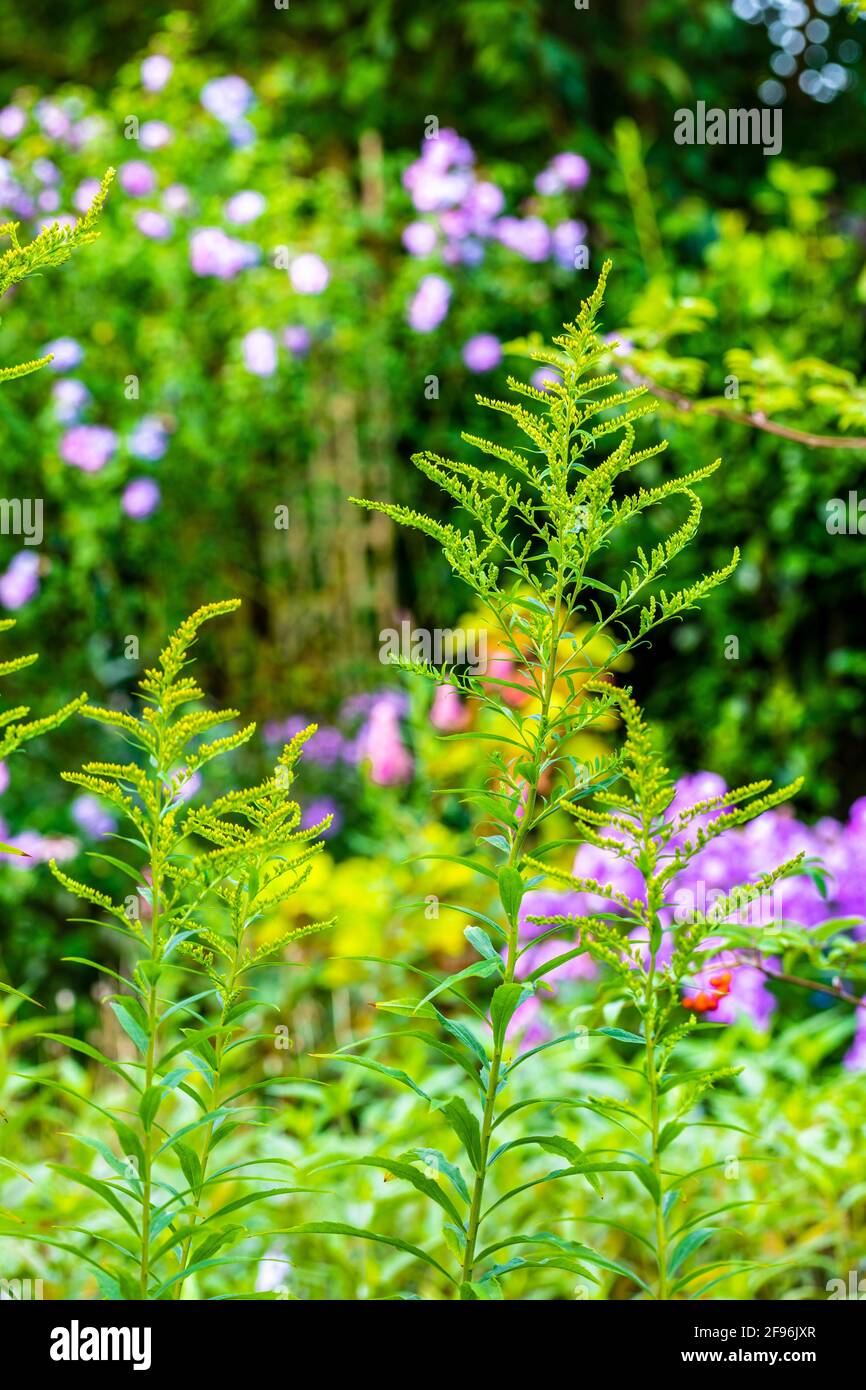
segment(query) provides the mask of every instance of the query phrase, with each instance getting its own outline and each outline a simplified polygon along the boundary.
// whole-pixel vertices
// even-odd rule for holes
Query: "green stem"
[[[551,631],[551,647],[546,668],[532,777],[529,781],[522,819],[513,841],[507,862],[510,867],[518,867],[526,839],[530,830],[538,791],[538,780],[547,742],[549,715],[555,681],[562,620],[562,575],[560,571],[557,580],[554,601],[554,616]],[[505,1039],[494,1046],[488,1078],[480,1135],[480,1158],[474,1178],[461,1274],[460,1298],[466,1297],[466,1286],[472,1284],[491,1135],[495,1116],[495,1107]],[[517,960],[519,926],[516,920],[509,923],[507,957],[503,983],[513,983]]]
[[[142,1213],[142,1232],[140,1277],[141,1297],[147,1301],[148,1293],[150,1246],[150,1226],[152,1179],[152,1128],[148,1127],[143,1136]],[[157,983],[154,978],[149,985],[147,1011],[148,1029],[148,1045],[145,1064],[144,1091],[148,1090],[153,1083],[157,1061],[157,1014],[158,1004]],[[150,960],[155,963],[159,961],[159,890],[161,866],[153,855],[151,861],[152,904],[151,923],[151,945]]]
[[[652,1155],[651,1164],[656,1184],[656,1190],[654,1195],[655,1215],[656,1248],[658,1268],[658,1300],[667,1300],[667,1242],[663,1204],[662,1176],[659,1145],[660,1117],[658,1078],[655,1057],[655,1038],[651,1035],[656,1025],[652,1018],[652,1031],[647,1034],[646,1051],[647,1073],[650,1094]]]
[[[223,995],[223,1002],[220,1017],[220,1032],[214,1047],[215,1061],[209,1104],[209,1110],[217,1110],[222,1082],[221,1068],[227,1037],[221,1031],[225,1023],[229,999],[234,991],[239,963],[243,930],[238,933],[228,979]],[[200,1166],[199,1185],[193,1195],[196,1207],[190,1223],[194,1228],[199,1216],[198,1209],[205,1183],[214,1131],[214,1121],[210,1120],[206,1128],[202,1151],[199,1160]],[[186,1269],[195,1232],[191,1230],[183,1242],[179,1266],[179,1270],[182,1274]],[[185,1279],[178,1279],[175,1285],[175,1298],[180,1300]]]

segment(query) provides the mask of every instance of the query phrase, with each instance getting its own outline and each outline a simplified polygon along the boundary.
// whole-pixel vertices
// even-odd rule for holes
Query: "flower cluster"
[[[670,959],[675,928],[694,912],[706,912],[725,896],[731,882],[757,880],[769,858],[789,860],[802,851],[808,861],[820,861],[829,877],[823,893],[813,876],[803,874],[779,881],[765,898],[758,898],[738,913],[736,920],[766,925],[780,919],[810,927],[832,918],[863,918],[863,925],[854,929],[854,936],[866,937],[866,865],[861,851],[866,827],[866,796],[853,803],[847,824],[827,818],[807,827],[784,809],[770,810],[743,827],[712,840],[673,880],[670,903],[660,914],[667,930],[658,958],[660,966]],[[775,962],[721,949],[704,963],[682,996],[685,1008],[726,1024],[745,1016],[757,1030],[766,1031],[777,1001],[768,986]],[[521,912],[521,935],[525,943],[544,933],[545,927],[528,922],[530,917],[580,916],[618,912],[617,900],[586,892],[535,890],[525,895]],[[610,852],[583,843],[576,853],[572,871],[575,877],[596,882],[630,898],[644,900],[644,882],[636,866]],[[724,780],[706,771],[680,779],[669,813],[672,817],[726,790]],[[552,937],[522,956],[518,974],[523,977],[567,948]],[[595,968],[587,956],[578,956],[545,977],[552,984],[593,974]],[[858,1036],[845,1062],[866,1069],[866,1008],[858,1010]],[[541,1028],[539,1003],[533,998],[516,1015],[518,1024],[529,1032]],[[716,812],[693,820],[690,835],[709,821]],[[610,838],[619,838],[615,827],[605,831]]]
[[[404,172],[403,181],[419,217],[408,224],[401,235],[405,250],[414,258],[425,259],[438,254],[444,266],[476,266],[484,259],[485,243],[496,242],[533,264],[552,260],[562,268],[575,269],[577,249],[585,243],[586,224],[571,217],[550,223],[534,205],[524,216],[505,214],[505,194],[496,183],[477,177],[473,147],[453,129],[434,130],[422,141],[421,154]],[[448,313],[453,288],[443,276],[432,272],[423,277],[408,306],[407,320],[415,332],[428,333],[438,327]],[[566,151],[555,156],[534,183],[541,200],[579,191],[589,181],[589,165],[581,155]],[[481,334],[464,344],[464,363],[474,372],[490,371],[500,363],[501,347],[492,334]]]

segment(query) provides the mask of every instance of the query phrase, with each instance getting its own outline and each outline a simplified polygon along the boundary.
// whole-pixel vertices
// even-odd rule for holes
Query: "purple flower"
[[[0,602],[7,610],[18,610],[34,597],[39,588],[39,563],[37,555],[31,550],[24,550],[17,553],[12,559],[6,571],[0,578]]]
[[[163,457],[168,446],[168,434],[159,417],[150,415],[142,418],[135,426],[128,439],[127,446],[133,456],[145,462],[156,462]]]
[[[558,224],[553,230],[552,237],[552,248],[554,259],[565,268],[575,269],[575,254],[578,247],[584,245],[587,229],[585,223],[571,219]]]
[[[465,343],[462,350],[463,361],[471,371],[478,373],[486,372],[494,369],[501,363],[503,354],[499,339],[488,333],[483,333],[474,336]]]
[[[266,201],[262,194],[254,190],[244,190],[234,195],[225,205],[224,211],[228,220],[236,224],[245,224],[256,219],[265,211]]]
[[[160,120],[149,120],[142,124],[139,134],[139,141],[141,149],[149,152],[163,148],[172,142],[174,135],[172,128],[165,122]]]
[[[172,184],[165,189],[162,200],[165,208],[170,212],[178,214],[184,214],[190,210],[191,203],[188,191],[182,184]]]
[[[85,179],[76,189],[72,199],[73,205],[78,212],[86,212],[100,188],[99,180],[94,179]]]
[[[330,271],[321,257],[314,253],[304,253],[293,260],[290,267],[289,276],[293,288],[299,293],[316,295],[324,291],[330,281]]]
[[[550,253],[550,231],[546,223],[538,217],[519,218],[508,216],[499,219],[495,226],[496,233],[502,244],[532,262],[544,261]]]
[[[153,170],[144,160],[132,160],[121,165],[118,176],[121,187],[130,197],[140,197],[147,196],[153,193],[156,187],[156,177]]]
[[[69,117],[59,104],[47,99],[39,101],[35,108],[36,119],[44,133],[52,139],[62,140],[67,137],[71,129],[71,122]]]
[[[336,803],[330,797],[321,797],[309,803],[303,812],[300,823],[302,828],[307,828],[317,825],[330,816],[332,823],[321,831],[323,838],[328,839],[337,834],[342,824],[343,817]]]
[[[305,746],[305,758],[324,767],[332,767],[341,759],[345,757],[346,751],[346,742],[340,730],[333,726],[327,725],[321,725]]]
[[[144,236],[151,240],[162,241],[168,240],[171,236],[173,228],[170,219],[158,211],[151,209],[144,209],[136,213],[134,220],[137,228]]]
[[[410,255],[421,258],[430,255],[436,247],[437,241],[437,233],[435,227],[427,222],[416,221],[407,225],[402,234],[402,241],[405,248]]]
[[[433,331],[447,315],[451,296],[451,285],[442,277],[435,274],[429,274],[422,279],[408,308],[407,314],[408,322],[415,332],[425,333]]]
[[[80,830],[92,838],[101,838],[113,832],[117,823],[115,818],[102,804],[97,797],[89,794],[82,794],[73,801],[71,809],[73,819]]]
[[[225,280],[231,279],[241,271],[255,265],[259,258],[258,248],[249,243],[237,241],[218,228],[207,227],[196,230],[190,237],[190,259],[193,272],[201,276],[211,276]]]
[[[47,158],[42,157],[34,160],[31,166],[31,171],[36,179],[42,184],[54,186],[61,181],[61,173],[55,164]]]
[[[0,794],[3,794],[8,788],[10,781],[10,777],[8,768],[5,762],[0,762]]]
[[[86,472],[98,472],[111,460],[117,448],[117,436],[112,429],[102,426],[79,424],[68,430],[61,440],[60,453],[65,462]]]
[[[562,192],[564,187],[562,181],[552,168],[548,166],[545,170],[538,174],[534,181],[536,191],[543,196],[554,196]]]
[[[287,349],[296,357],[302,357],[309,351],[311,344],[311,336],[309,330],[302,325],[288,325],[283,332],[283,342]]]
[[[81,381],[74,378],[64,378],[54,383],[52,390],[55,420],[62,424],[72,424],[77,422],[81,413],[92,397],[88,389]]]
[[[12,105],[8,105],[0,110],[0,137],[10,140],[16,139],[26,125],[26,113],[19,107]]]
[[[846,1069],[852,1071],[866,1071],[866,1004],[862,1000],[857,1012],[857,1023],[854,1040],[851,1047],[845,1055],[843,1064]]]
[[[162,54],[151,54],[141,62],[140,72],[142,84],[148,90],[154,92],[161,91],[170,78],[173,68],[172,60]]]
[[[254,94],[248,83],[239,75],[227,75],[210,80],[200,92],[200,100],[206,110],[227,126],[234,126],[239,123],[253,104]]]
[[[242,351],[245,367],[250,373],[262,377],[272,376],[277,368],[277,350],[276,341],[272,333],[262,328],[256,328],[247,333],[242,341]]]
[[[50,365],[52,371],[60,373],[74,369],[83,361],[84,351],[77,341],[69,337],[61,337],[45,345],[42,351],[44,355],[52,354],[53,359]]]
[[[479,235],[490,235],[492,221],[500,215],[505,205],[505,198],[501,188],[489,181],[479,181],[472,186],[464,203],[464,210],[470,221],[471,229]]]
[[[559,384],[562,380],[561,374],[554,368],[550,366],[539,367],[531,376],[530,383],[535,389],[543,391],[548,391],[552,385]]]
[[[559,178],[565,188],[574,190],[583,188],[589,180],[590,168],[585,158],[573,152],[562,152],[553,158],[550,167]]]
[[[161,494],[159,486],[154,480],[148,477],[140,477],[129,482],[122,495],[121,502],[122,509],[129,518],[135,520],[145,519],[155,511],[161,501]]]

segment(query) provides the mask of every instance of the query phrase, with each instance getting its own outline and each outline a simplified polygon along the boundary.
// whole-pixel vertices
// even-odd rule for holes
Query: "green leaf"
[[[339,1167],[367,1166],[379,1169],[407,1182],[417,1190],[435,1202],[462,1228],[463,1222],[460,1213],[445,1191],[435,1182],[410,1163],[378,1155],[371,1155],[354,1158],[343,1158],[324,1164],[318,1171]]]
[[[502,961],[497,953],[495,960],[483,960],[476,962],[460,971],[441,980],[418,1004],[419,1009],[443,992],[451,989],[458,983],[466,978],[478,976],[486,978],[495,973],[502,973],[503,969]]]
[[[433,1267],[453,1285],[456,1281],[441,1264],[424,1251],[394,1236],[385,1237],[375,1232],[336,1222],[312,1222],[284,1229],[272,1231],[271,1235],[322,1234],[345,1235],[367,1240],[403,1251]]]
[[[123,1219],[134,1233],[138,1237],[138,1226],[136,1221],[120,1199],[115,1190],[107,1181],[93,1177],[67,1165],[51,1163],[47,1166],[73,1181],[91,1190],[109,1204]]]
[[[490,938],[482,928],[475,926],[469,926],[464,929],[464,936],[483,958],[499,963],[500,955]]]
[[[383,1064],[369,1058],[337,1053],[327,1054],[310,1054],[318,1059],[335,1061],[356,1066],[374,1072],[409,1088],[425,1100],[429,1101],[430,1097],[403,1071]]]
[[[512,925],[517,923],[520,907],[525,889],[522,878],[518,870],[510,865],[504,865],[498,872],[497,879],[500,897],[507,916]]]
[[[140,1053],[146,1055],[149,1044],[147,1035],[140,1024],[127,1007],[116,1001],[111,1001],[110,1005],[124,1031],[133,1042]]]
[[[689,1257],[693,1253],[715,1234],[718,1228],[711,1226],[693,1230],[680,1241],[671,1252],[668,1262],[668,1275],[673,1276],[680,1267]]]
[[[507,1027],[516,1010],[523,1000],[532,996],[533,990],[522,984],[512,982],[499,985],[492,996],[490,1009],[494,1043],[497,1049],[501,1049],[504,1043]]]
[[[139,1104],[139,1114],[145,1132],[149,1131],[161,1103],[167,1093],[163,1085],[152,1085],[142,1094]]]
[[[460,1141],[471,1162],[473,1171],[477,1173],[481,1167],[481,1140],[479,1123],[466,1104],[462,1097],[458,1095],[446,1101],[433,1102],[433,1107],[441,1112]]]

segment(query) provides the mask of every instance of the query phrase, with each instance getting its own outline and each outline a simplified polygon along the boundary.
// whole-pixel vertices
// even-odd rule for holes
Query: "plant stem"
[[[142,1299],[147,1300],[148,1296],[150,1241],[150,1217],[152,1182],[152,1126],[144,1132],[143,1145],[144,1170],[142,1176],[142,1233],[140,1279]],[[149,986],[147,1012],[148,1030],[148,1046],[146,1055],[144,1091],[148,1090],[153,1083],[157,1058],[157,1016],[158,1000],[156,979],[152,979]],[[159,961],[159,890],[161,866],[153,854],[151,860],[152,905],[151,920],[151,949],[150,960],[155,963]]]
[[[553,609],[550,652],[546,666],[535,752],[521,822],[513,840],[507,863],[511,867],[518,868],[525,842],[529,832],[538,792],[538,783],[549,731],[548,726],[550,708],[556,676],[562,617],[563,578],[560,571],[557,577]],[[480,1135],[480,1159],[474,1179],[461,1275],[461,1298],[467,1297],[464,1290],[472,1281],[492,1128],[505,1038],[494,1046],[488,1078]],[[517,961],[519,922],[509,922],[507,957],[503,983],[513,983]]]
[[[656,1185],[654,1196],[657,1264],[659,1285],[657,1299],[667,1300],[667,1243],[663,1205],[662,1178],[659,1144],[660,1116],[658,1081],[655,1056],[655,1014],[647,1019],[647,1029],[646,1052],[647,1076],[650,1094],[652,1155],[651,1162]]]

